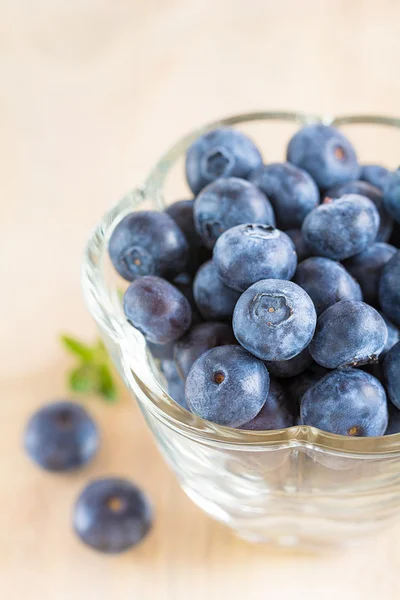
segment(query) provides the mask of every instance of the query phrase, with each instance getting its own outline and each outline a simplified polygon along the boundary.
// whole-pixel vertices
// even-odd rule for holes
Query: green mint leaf
[[[117,399],[117,389],[114,382],[111,371],[106,363],[99,366],[99,381],[98,392],[106,401],[112,402]]]
[[[91,362],[94,357],[94,353],[91,347],[75,338],[65,335],[60,336],[60,340],[66,349],[71,353],[81,358],[85,362]]]
[[[89,365],[83,365],[79,367],[74,369],[70,372],[68,377],[69,385],[72,391],[79,393],[95,393],[98,386],[98,377],[97,368]]]

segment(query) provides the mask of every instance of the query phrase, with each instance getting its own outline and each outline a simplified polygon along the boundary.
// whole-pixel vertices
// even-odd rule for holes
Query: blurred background
[[[65,373],[72,363],[59,344],[59,333],[67,332],[87,340],[95,339],[96,331],[81,298],[79,271],[85,239],[100,217],[123,193],[141,182],[161,153],[188,130],[217,117],[254,110],[295,110],[328,114],[375,113],[400,116],[400,4],[395,0],[303,0],[246,0],[44,0],[0,0],[0,174],[1,197],[0,240],[1,307],[0,388],[2,408],[0,423],[0,466],[2,506],[0,513],[0,589],[2,598],[44,600],[125,598],[190,599],[248,597],[257,600],[271,594],[312,599],[399,597],[397,580],[400,563],[399,526],[354,550],[326,557],[284,554],[241,542],[189,502],[160,457],[140,414],[126,394],[113,406],[92,397],[84,401],[101,426],[103,444],[96,461],[80,474],[64,476],[45,475],[32,465],[21,450],[21,435],[28,416],[45,401],[66,396]],[[153,532],[138,549],[118,558],[101,557],[80,545],[71,531],[71,510],[77,494],[89,479],[105,474],[124,475],[138,482],[151,495],[158,515]]]

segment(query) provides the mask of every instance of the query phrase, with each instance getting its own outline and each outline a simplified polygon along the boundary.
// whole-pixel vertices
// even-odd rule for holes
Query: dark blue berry
[[[99,432],[94,422],[87,412],[79,405],[69,401],[58,401],[44,406],[33,415],[29,421],[24,434],[24,443],[25,449],[31,458],[40,466],[49,471],[66,471],[78,469],[90,461],[97,451],[99,444]]]
[[[138,211],[128,215],[121,220],[115,228],[111,236],[109,244],[109,255],[114,266],[121,276],[130,282],[144,275],[153,275],[167,277],[171,277],[183,271],[187,261],[188,253],[188,246],[185,236],[172,218],[166,213],[151,211]]]
[[[307,171],[322,190],[344,182],[358,178],[360,170],[355,151],[348,139],[339,131],[333,127],[320,124],[312,124],[302,128],[290,140],[287,151],[287,161]]]
[[[185,380],[194,362],[205,352],[217,346],[230,345],[235,344],[236,342],[231,326],[227,324],[216,322],[206,322],[195,326],[175,344],[174,356],[178,372],[183,380]]]
[[[399,168],[389,176],[384,189],[384,204],[387,211],[396,221],[396,222],[400,223],[400,168]]]
[[[190,326],[191,322],[191,309],[188,300],[177,288],[162,278],[151,276],[144,276],[134,281],[125,292],[123,304],[125,314],[129,322],[140,331],[151,342],[158,344],[165,344],[181,337]]]
[[[201,355],[193,365],[188,375],[185,388],[188,405],[194,413],[203,418],[218,424],[233,427],[239,427],[251,420],[260,412],[267,398],[270,384],[268,372],[264,364],[239,346],[231,345],[214,348]]]
[[[379,289],[379,299],[380,305],[384,313],[396,324],[400,326],[400,251],[398,251],[385,265],[382,272]]]
[[[400,332],[399,328],[395,325],[387,318],[385,314],[380,312],[380,314],[384,320],[386,325],[388,334],[386,343],[384,349],[380,356],[381,360],[386,354],[400,339]]]
[[[188,407],[185,396],[185,385],[178,372],[175,361],[169,359],[161,361],[161,369],[167,381],[167,389],[170,396],[179,404],[188,411]]]
[[[390,402],[388,403],[389,421],[388,426],[386,430],[385,435],[390,435],[400,433],[400,410],[396,407]]]
[[[383,191],[388,177],[390,175],[390,171],[386,168],[380,165],[372,164],[362,165],[361,169],[360,178],[361,179]]]
[[[277,430],[287,428],[295,425],[295,418],[288,407],[288,402],[284,388],[275,380],[271,378],[269,392],[265,403],[260,412],[250,421],[241,426],[240,429],[247,430]]]
[[[245,180],[236,178],[219,179],[210,184],[197,196],[194,206],[194,217],[195,225],[206,247],[212,249],[221,234],[232,227],[245,223],[257,223],[271,225],[275,225],[275,219],[273,210],[269,201],[257,187]]]
[[[278,228],[284,230],[300,227],[306,215],[318,205],[320,201],[320,197],[318,188],[315,182],[307,172],[289,163],[273,163],[266,165],[262,165],[251,174],[249,178],[271,201],[274,211]]]
[[[383,362],[383,373],[389,398],[394,405],[400,410],[400,342],[399,342],[393,346],[386,355]]]
[[[157,344],[147,341],[147,346],[151,353],[154,359],[159,359],[163,360],[165,359],[169,359],[173,358],[174,346],[174,341],[169,342],[165,344]]]
[[[318,382],[304,394],[301,403],[301,417],[302,423],[335,434],[358,437],[363,436],[380,436],[385,433],[388,423],[388,411],[385,390],[378,380],[369,374],[357,369],[346,368],[333,371]]]
[[[345,261],[344,266],[357,281],[361,287],[364,301],[370,305],[377,306],[379,302],[379,287],[381,275],[384,266],[396,252],[396,248],[386,243],[375,243],[370,246],[359,254]]]
[[[305,240],[303,235],[301,229],[290,229],[285,232],[291,239],[295,247],[296,252],[297,256],[298,262],[300,262],[308,258],[312,255],[312,251]]]
[[[265,361],[266,366],[271,376],[282,378],[290,378],[298,375],[304,371],[312,364],[313,360],[309,352],[308,347],[307,347],[299,353],[299,354],[288,360],[282,361]]]
[[[225,284],[236,290],[243,291],[253,284],[263,279],[291,279],[295,272],[297,264],[297,257],[294,246],[290,238],[285,233],[270,226],[253,224],[245,224],[234,227],[223,234],[218,240],[213,252],[213,260],[220,277]]]
[[[193,279],[191,275],[187,273],[182,273],[173,279],[173,285],[185,296],[189,303],[191,308],[192,314],[192,319],[191,324],[194,325],[199,323],[203,321],[194,298],[193,289]]]
[[[234,129],[226,127],[210,131],[197,138],[188,149],[186,157],[186,178],[193,193],[198,194],[202,188],[211,182],[222,177],[233,177],[246,178],[250,172],[259,166],[262,162],[262,157],[254,142],[244,134]]]
[[[153,518],[151,505],[143,492],[134,484],[123,479],[115,478],[107,478],[91,482],[84,490],[76,502],[73,517],[73,526],[79,538],[87,545],[98,551],[110,554],[116,554],[127,550],[137,545],[148,533],[151,527]]]
[[[384,321],[376,310],[363,302],[357,301],[341,301],[329,307],[318,319],[314,337],[310,345],[310,352],[313,358],[318,364],[331,369],[348,366],[355,366],[370,362],[376,361],[385,346],[387,338],[387,329]]]
[[[323,377],[330,371],[314,362],[310,366],[310,367],[297,376],[294,377],[288,380],[287,393],[293,406],[299,410],[301,399],[305,392],[323,378]]]
[[[364,196],[349,194],[335,201],[328,202],[321,205],[308,214],[303,223],[302,230],[305,240],[312,250],[313,254],[337,260],[348,258],[361,252],[374,242],[376,238],[380,221],[379,214],[373,202]]]
[[[196,304],[202,316],[206,320],[218,320],[222,321],[226,320],[231,321],[234,307],[241,293],[234,290],[225,285],[220,278],[212,260],[203,264],[197,273],[193,285],[193,292]]]
[[[341,198],[342,196],[351,194],[360,195],[369,198],[375,205],[378,211],[380,218],[380,223],[377,236],[376,241],[381,242],[387,242],[391,235],[393,228],[393,219],[386,210],[384,205],[383,192],[378,188],[364,181],[357,180],[348,182],[330,189],[325,193],[326,197],[333,199]]]
[[[233,325],[234,334],[241,345],[260,359],[270,361],[283,361],[288,360],[299,354],[310,342],[313,336],[316,324],[316,312],[312,301],[304,290],[292,282],[272,279],[266,279],[253,285],[245,291],[239,299],[234,310]]]
[[[316,310],[318,316],[324,312],[328,307],[342,300],[362,300],[362,294],[360,286],[346,270],[341,264],[330,259],[321,257],[312,257],[307,259],[298,265],[293,281],[305,290],[314,302]]]
[[[204,247],[201,239],[195,228],[193,211],[194,207],[194,200],[182,200],[174,203],[168,206],[165,211],[176,223],[184,234],[189,246],[189,253],[186,265],[186,270],[191,273],[194,274],[202,263],[210,257],[210,252]]]

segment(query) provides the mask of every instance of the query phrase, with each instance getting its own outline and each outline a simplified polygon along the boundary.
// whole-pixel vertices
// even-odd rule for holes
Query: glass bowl
[[[143,335],[125,321],[120,294],[128,285],[115,272],[108,257],[107,247],[110,235],[117,223],[130,211],[147,208],[161,210],[170,202],[190,196],[185,184],[183,162],[186,149],[199,134],[222,125],[236,125],[254,138],[268,161],[283,160],[285,145],[296,128],[313,121],[342,127],[355,144],[362,162],[380,162],[392,168],[400,152],[400,119],[375,116],[320,117],[294,113],[260,112],[235,116],[211,123],[187,135],[162,156],[142,186],[134,189],[106,214],[90,237],[83,262],[82,275],[84,296],[112,359],[140,408],[165,459],[177,476],[184,491],[203,510],[232,529],[240,536],[251,541],[315,549],[352,544],[363,536],[381,529],[400,513],[400,434],[375,438],[352,438],[329,434],[309,426],[295,426],[285,430],[262,432],[235,430],[205,421],[188,412],[173,401],[165,390],[165,381],[147,348]]]

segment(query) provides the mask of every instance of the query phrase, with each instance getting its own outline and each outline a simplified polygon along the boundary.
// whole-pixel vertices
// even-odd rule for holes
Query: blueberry
[[[144,276],[131,283],[125,293],[123,302],[125,315],[130,323],[140,331],[148,341],[158,344],[165,344],[182,336],[191,324],[191,309],[188,300],[178,289],[164,279],[153,276]]]
[[[114,229],[109,242],[109,253],[112,263],[120,275],[128,281],[132,281],[142,276],[151,275],[170,277],[178,274],[184,270],[188,254],[188,245],[184,235],[173,219],[165,213],[150,211],[136,211],[123,218]]]
[[[362,196],[348,194],[337,200],[322,204],[307,215],[303,223],[302,230],[305,240],[312,250],[313,254],[339,260],[351,257],[361,252],[375,241],[380,223],[379,213],[372,201]]]
[[[260,412],[250,421],[241,426],[240,429],[247,430],[277,430],[287,428],[295,425],[295,418],[288,408],[288,403],[285,390],[277,381],[271,378],[269,392],[265,403]]]
[[[191,324],[194,325],[199,323],[203,321],[198,309],[196,302],[194,298],[193,289],[193,279],[191,275],[187,273],[182,273],[173,279],[173,285],[185,296],[189,303],[191,308],[192,315],[192,319]]]
[[[400,251],[398,251],[385,265],[382,272],[379,289],[379,297],[380,305],[384,313],[396,324],[400,326]]]
[[[304,290],[292,282],[272,279],[266,279],[253,285],[245,291],[239,299],[234,310],[233,325],[234,334],[241,345],[260,359],[271,361],[283,361],[288,360],[299,354],[310,343],[313,336],[316,324],[316,312],[312,301]]]
[[[262,162],[261,154],[251,139],[244,134],[232,128],[219,128],[202,135],[189,147],[186,157],[186,178],[193,193],[198,194],[202,188],[211,182],[222,177],[235,177],[246,178],[250,172],[259,166]]]
[[[383,362],[383,373],[389,398],[394,405],[400,410],[400,342],[399,342],[393,346],[386,355]]]
[[[327,308],[318,319],[315,335],[310,345],[310,352],[313,358],[318,364],[331,369],[348,366],[355,366],[374,361],[379,357],[385,346],[387,338],[387,330],[384,320],[376,310],[363,302],[357,301],[341,301]]]
[[[185,396],[185,386],[184,382],[181,378],[177,370],[176,364],[174,360],[167,359],[161,362],[161,369],[167,381],[167,387],[169,395],[179,404],[188,411],[188,407]]]
[[[320,200],[319,190],[315,182],[307,172],[289,163],[273,163],[268,165],[262,165],[250,175],[249,180],[253,183],[268,197],[272,204],[275,213],[277,225],[280,229],[284,230],[300,227],[306,215],[319,204]]]
[[[358,178],[360,170],[355,151],[347,138],[339,131],[333,127],[320,124],[312,124],[302,128],[290,140],[287,151],[287,161],[307,171],[322,190],[344,182]]]
[[[81,467],[90,461],[97,451],[99,444],[99,432],[94,422],[87,412],[79,405],[69,401],[58,401],[46,405],[34,414],[29,421],[24,434],[24,447],[28,454],[38,465],[47,470],[57,472],[73,470]]]
[[[239,427],[251,420],[260,412],[267,398],[270,384],[268,372],[264,364],[239,346],[233,345],[228,345],[214,348],[201,355],[194,363],[188,375],[185,388],[188,405],[194,413],[203,418],[218,424],[233,427]]]
[[[275,225],[275,216],[270,202],[257,187],[245,180],[232,177],[215,181],[207,186],[196,198],[194,208],[194,214],[195,226],[207,248],[213,248],[216,241],[223,232],[237,225],[245,223],[257,223],[271,225]]]
[[[325,193],[326,197],[333,199],[341,198],[344,195],[352,194],[359,195],[369,198],[375,205],[379,213],[380,219],[380,223],[376,241],[387,242],[391,235],[393,228],[393,220],[386,210],[384,205],[383,192],[378,188],[363,181],[356,180],[345,183],[330,189]]]
[[[384,167],[380,165],[372,164],[368,164],[361,167],[360,179],[365,181],[370,184],[382,190],[384,189],[387,179],[390,174],[390,171]]]
[[[315,427],[336,434],[350,436],[380,436],[385,433],[388,422],[388,411],[385,390],[378,380],[369,374],[357,369],[347,368],[333,371],[323,378],[304,394],[301,403],[301,419],[303,424]]]
[[[312,257],[307,259],[298,265],[293,281],[305,290],[314,302],[316,310],[318,316],[322,314],[328,307],[342,300],[362,300],[362,294],[360,286],[346,270],[341,264],[330,259],[321,257]]]
[[[313,360],[309,352],[308,347],[305,347],[299,354],[288,360],[282,361],[265,361],[265,363],[270,375],[281,378],[289,378],[298,375],[307,369],[312,364]]]
[[[194,274],[202,263],[210,258],[210,252],[204,247],[201,239],[195,228],[193,211],[194,207],[194,200],[182,200],[174,203],[168,206],[165,211],[175,222],[184,234],[189,247],[189,254],[186,266],[186,270]]]
[[[212,260],[203,264],[197,273],[193,285],[193,293],[198,308],[202,316],[206,320],[218,320],[222,321],[226,320],[230,321],[232,317],[234,307],[241,293],[234,290],[225,285],[219,277],[213,261]]]
[[[396,221],[396,222],[400,223],[400,167],[391,174],[386,183],[384,190],[384,204],[387,211]]]
[[[287,393],[291,400],[292,405],[299,410],[301,399],[304,393],[324,377],[330,371],[314,362],[310,366],[310,367],[297,376],[294,377],[288,380]]]
[[[400,410],[396,407],[390,402],[388,403],[389,421],[388,426],[386,430],[385,435],[390,435],[400,433]]]
[[[399,328],[395,325],[387,318],[385,314],[380,312],[380,314],[384,320],[386,325],[388,334],[386,344],[379,358],[382,359],[386,354],[400,339],[400,333]]]
[[[297,264],[297,257],[294,246],[291,240],[285,233],[270,226],[253,224],[243,224],[226,231],[218,240],[213,252],[213,260],[220,277],[225,284],[236,290],[243,291],[253,284],[263,279],[290,279],[294,274]]]
[[[163,360],[165,359],[169,359],[173,358],[174,346],[174,341],[169,342],[165,344],[157,344],[147,341],[147,346],[151,353],[154,359],[159,359]]]
[[[127,550],[138,544],[148,533],[151,527],[153,518],[151,506],[145,494],[134,484],[123,479],[115,478],[105,478],[93,481],[86,487],[78,499],[74,508],[73,521],[74,529],[80,539],[87,545],[98,551],[110,554],[116,554]]]
[[[291,239],[295,247],[296,252],[297,256],[298,262],[300,262],[310,257],[312,254],[311,248],[310,248],[305,240],[303,235],[301,229],[290,229],[285,232]]]
[[[396,248],[386,243],[375,243],[370,246],[359,254],[347,260],[344,264],[345,267],[350,273],[359,283],[361,287],[363,296],[365,302],[377,307],[379,300],[379,285],[382,272],[384,266],[396,252]]]
[[[236,343],[231,326],[225,323],[213,322],[206,322],[190,328],[190,331],[175,344],[174,356],[178,371],[182,379],[185,380],[194,362],[205,352],[217,346],[232,345]]]

